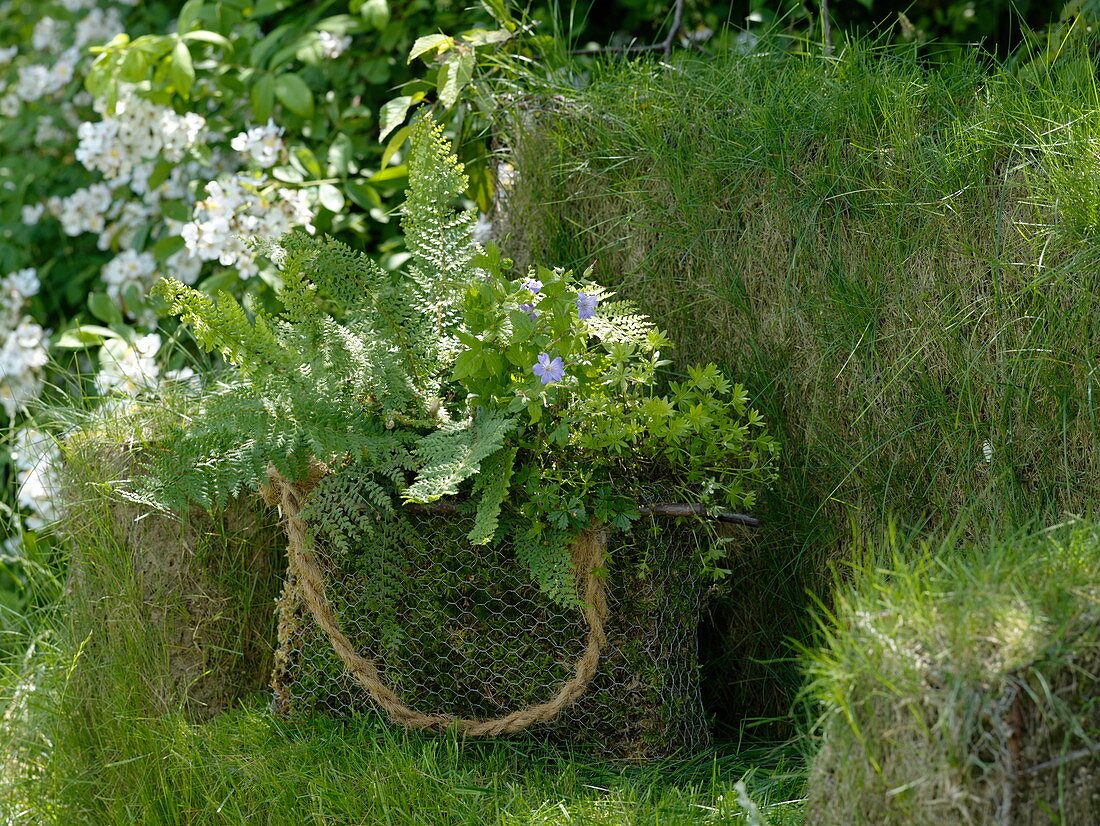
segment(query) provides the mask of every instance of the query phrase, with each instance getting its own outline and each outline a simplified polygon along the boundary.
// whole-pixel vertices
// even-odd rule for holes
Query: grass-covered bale
[[[1092,510],[1100,484],[1096,364],[1100,363],[1100,233],[1100,191],[1095,186],[1100,103],[1093,60],[1069,43],[1053,63],[1020,61],[1013,72],[984,64],[971,52],[942,62],[918,60],[911,49],[877,49],[852,41],[830,59],[793,51],[781,40],[762,40],[750,54],[614,63],[522,102],[522,117],[501,127],[509,139],[516,179],[504,191],[503,249],[517,259],[577,268],[597,261],[593,277],[639,303],[675,341],[679,361],[712,360],[745,386],[783,447],[778,483],[762,501],[759,553],[738,558],[719,615],[709,685],[716,706],[782,716],[792,699],[796,676],[776,658],[785,637],[808,635],[806,593],[827,590],[828,562],[849,555],[850,539],[891,513],[905,527],[936,532],[966,511],[973,525],[1014,524]]]
[[[1100,822],[1100,528],[1090,523],[1011,541],[995,541],[959,555],[941,547],[918,562],[895,561],[893,568],[865,574],[849,595],[840,599],[820,650],[810,655],[811,695],[821,714],[821,747],[811,770],[806,825],[901,824],[917,826],[957,823],[1017,826],[1057,823],[1084,826]]]
[[[118,702],[135,704],[153,715],[181,709],[197,720],[214,716],[269,685],[274,643],[273,603],[281,581],[285,541],[274,516],[257,497],[241,497],[219,512],[207,513],[195,507],[185,514],[164,515],[120,498],[115,489],[136,464],[131,451],[142,449],[110,440],[104,432],[88,432],[71,438],[62,446],[65,459],[65,517],[59,529],[71,550],[70,581],[63,603],[76,634],[86,641],[74,676],[94,718],[97,706]]]

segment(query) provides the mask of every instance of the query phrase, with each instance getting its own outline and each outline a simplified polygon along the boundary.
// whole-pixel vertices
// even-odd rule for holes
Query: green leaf
[[[178,40],[173,48],[170,66],[170,74],[173,86],[182,97],[188,98],[195,78],[195,72],[192,61],[191,55],[186,44],[183,40]]]
[[[103,293],[94,292],[89,295],[87,300],[88,308],[95,317],[107,324],[123,324],[123,316],[121,308],[112,298]]]
[[[469,186],[466,193],[475,203],[481,212],[488,213],[493,209],[494,179],[492,170],[482,158],[474,162],[468,162],[464,165],[469,179]]]
[[[350,11],[357,11],[367,24],[379,30],[385,29],[390,20],[391,12],[387,0],[366,0],[366,2],[352,3]]]
[[[177,31],[181,33],[188,32],[200,19],[204,0],[188,0],[183,5],[179,13],[177,20]]]
[[[137,49],[128,49],[119,65],[118,78],[129,83],[139,83],[145,80],[149,66],[149,62],[145,53]]]
[[[286,73],[275,78],[274,85],[274,90],[276,98],[293,112],[305,118],[311,117],[314,110],[313,94],[303,79],[295,73]]]
[[[405,126],[395,132],[392,136],[384,149],[380,165],[381,168],[386,167],[397,152],[404,144],[408,138],[410,131],[410,126]]]
[[[183,41],[199,41],[208,43],[222,47],[228,51],[232,51],[232,45],[230,41],[222,35],[215,32],[203,30],[197,30],[182,35]]]
[[[162,262],[177,252],[185,246],[184,238],[177,236],[169,236],[158,241],[152,248],[152,253],[158,262]]]
[[[406,164],[382,169],[373,175],[368,180],[370,183],[375,184],[405,177],[409,174]]]
[[[91,346],[99,346],[106,340],[110,338],[122,338],[118,333],[108,328],[96,325],[82,325],[66,331],[60,336],[54,346],[61,349],[81,349]]]
[[[166,201],[161,206],[161,210],[164,215],[172,220],[184,222],[190,222],[193,216],[191,207],[179,201]]]
[[[380,129],[379,140],[384,140],[389,133],[404,122],[408,111],[414,103],[412,96],[400,96],[389,101],[382,106],[380,112]]]
[[[452,37],[442,34],[433,34],[420,37],[414,42],[407,59],[407,63],[434,49],[438,55],[453,47],[455,42]]]
[[[438,85],[438,94],[440,103],[446,108],[450,108],[454,106],[461,92],[468,84],[472,78],[475,63],[474,52],[466,52],[458,55],[457,59],[448,62],[440,69]]]
[[[265,123],[271,117],[275,101],[275,81],[273,75],[264,73],[258,76],[250,89],[250,96],[254,119],[258,122]]]
[[[318,186],[318,194],[319,200],[322,206],[334,213],[340,213],[344,207],[345,201],[343,194],[334,185],[325,183]]]
[[[315,180],[323,177],[323,170],[318,160],[312,151],[307,146],[298,146],[293,149],[291,156],[292,163],[300,168],[306,175],[311,176]]]
[[[328,164],[333,175],[345,178],[349,173],[350,166],[353,153],[353,146],[351,138],[343,133],[338,133],[333,139],[329,147],[327,156]]]
[[[347,181],[344,185],[346,191],[349,197],[358,205],[364,209],[368,210],[382,207],[382,201],[381,197],[375,188],[363,182],[357,181]]]

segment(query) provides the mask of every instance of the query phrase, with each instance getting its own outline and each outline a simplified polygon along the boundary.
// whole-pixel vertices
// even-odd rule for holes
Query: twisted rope
[[[607,616],[607,601],[603,579],[595,574],[601,563],[607,537],[606,527],[583,531],[568,549],[583,592],[583,613],[589,629],[585,649],[574,665],[574,675],[561,685],[554,697],[546,702],[515,711],[500,718],[485,720],[460,718],[446,714],[424,714],[409,707],[384,683],[374,661],[359,654],[341,629],[327,596],[324,573],[315,553],[311,550],[307,523],[298,516],[315,478],[301,485],[288,481],[272,468],[268,472],[268,486],[261,491],[267,504],[279,507],[286,526],[290,569],[304,602],[347,670],[394,721],[408,728],[438,730],[453,728],[469,736],[493,736],[520,732],[532,725],[549,721],[582,696],[595,674],[606,638],[604,626]]]

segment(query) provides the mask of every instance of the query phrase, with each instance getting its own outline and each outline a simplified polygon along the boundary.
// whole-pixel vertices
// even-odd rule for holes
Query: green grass
[[[572,751],[531,740],[491,742],[406,732],[373,716],[341,721],[320,715],[289,720],[273,715],[264,673],[271,670],[272,604],[281,570],[265,561],[276,548],[268,526],[249,517],[193,514],[178,524],[151,516],[133,522],[139,510],[108,495],[103,484],[126,470],[126,460],[109,444],[128,428],[119,420],[97,435],[72,438],[67,444],[69,509],[62,540],[70,575],[62,597],[27,624],[37,630],[24,659],[0,667],[0,823],[7,824],[336,824],[678,824],[747,822],[737,797],[739,780],[775,825],[797,823],[806,762],[795,746],[729,743],[683,760],[632,763],[603,760],[579,747]],[[234,708],[209,720],[211,707],[227,703]]]
[[[981,542],[958,547],[951,539],[914,548],[892,531],[873,544],[881,565],[857,568],[822,627],[820,645],[807,653],[810,675],[807,696],[820,719],[822,749],[814,764],[810,784],[807,823],[824,826],[858,823],[1035,823],[1094,824],[1100,812],[1096,797],[1100,760],[1095,750],[1100,731],[1100,526],[1075,521],[1038,532],[994,530]]]
[[[676,341],[678,363],[712,359],[746,387],[784,448],[778,485],[759,505],[763,523],[755,553],[738,555],[720,614],[710,685],[724,706],[767,716],[783,715],[801,677],[784,651],[784,638],[810,638],[811,592],[828,601],[830,562],[850,558],[853,538],[874,533],[891,518],[905,531],[941,537],[951,525],[978,536],[988,525],[1050,524],[1066,512],[1089,514],[1100,492],[1096,365],[1100,363],[1100,189],[1097,185],[1100,98],[1095,63],[1079,44],[1067,43],[1057,57],[1018,55],[1011,70],[969,53],[923,62],[907,51],[852,40],[830,60],[766,39],[751,53],[660,61],[622,61],[594,71],[581,88],[542,86],[545,103],[527,102],[521,123],[505,122],[519,178],[508,194],[503,249],[517,259],[576,268],[597,261],[594,277],[640,303]]]
[[[296,725],[274,719],[268,711],[252,708],[230,713],[213,722],[195,726],[176,714],[153,720],[120,720],[107,731],[89,731],[70,721],[60,741],[41,751],[40,777],[0,789],[0,809],[9,813],[5,823],[174,824],[472,824],[683,824],[744,822],[734,786],[747,771],[748,790],[776,824],[798,822],[802,773],[799,764],[756,752],[733,757],[704,755],[689,763],[666,763],[627,767],[595,762],[531,744],[463,742],[454,737],[406,734],[371,719],[343,724],[322,718]]]

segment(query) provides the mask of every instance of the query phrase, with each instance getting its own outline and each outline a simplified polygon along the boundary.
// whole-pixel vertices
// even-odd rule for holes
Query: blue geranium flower
[[[535,375],[539,376],[542,383],[545,384],[561,381],[565,373],[564,363],[561,357],[556,357],[551,360],[548,353],[543,353],[538,356],[538,361],[532,368]]]
[[[598,297],[583,293],[578,293],[577,299],[578,315],[579,319],[584,320],[594,316],[594,311],[600,302]]]

